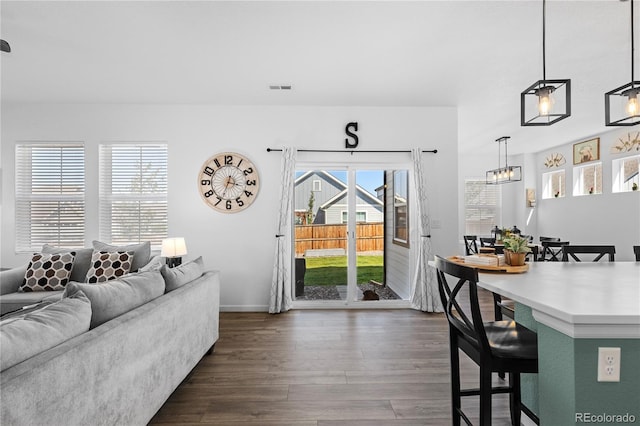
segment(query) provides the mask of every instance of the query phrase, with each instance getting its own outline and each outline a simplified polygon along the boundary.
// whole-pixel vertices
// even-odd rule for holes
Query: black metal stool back
[[[477,342],[482,350],[489,350],[489,344],[485,333],[478,300],[477,289],[478,274],[476,269],[452,263],[436,257],[436,269],[440,295],[447,319],[461,337],[472,342]],[[449,287],[445,273],[459,279],[453,288]],[[469,298],[464,307],[460,304],[463,294]],[[466,290],[461,294],[462,289]]]
[[[440,296],[449,325],[452,397],[452,410],[453,426],[459,426],[462,419],[470,426],[471,422],[462,409],[460,397],[480,395],[480,426],[491,426],[491,401],[493,393],[510,393],[511,420],[513,425],[520,425],[521,410],[537,422],[538,418],[527,408],[520,403],[520,373],[537,373],[537,338],[536,334],[511,320],[484,322],[479,304],[477,287],[478,273],[476,269],[451,262],[439,256],[434,256]],[[459,350],[461,350],[480,367],[480,389],[460,389],[460,373]],[[509,374],[509,387],[492,387],[492,372]],[[458,280],[453,287],[447,282],[447,275]]]
[[[635,254],[635,259],[636,261],[640,261],[640,246],[633,246],[634,256]]]

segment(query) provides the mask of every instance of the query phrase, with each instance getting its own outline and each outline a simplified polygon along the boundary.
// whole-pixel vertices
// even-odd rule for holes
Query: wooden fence
[[[295,252],[298,257],[304,255],[306,250],[319,249],[334,249],[338,248],[347,249],[347,224],[335,224],[333,225],[295,225]],[[356,224],[356,252],[373,251],[382,251],[384,248],[384,227],[382,222],[374,223],[360,223]]]

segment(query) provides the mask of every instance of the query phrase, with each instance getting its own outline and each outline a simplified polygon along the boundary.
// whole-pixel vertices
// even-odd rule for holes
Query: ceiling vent
[[[292,90],[292,85],[271,85],[269,86],[270,90]]]

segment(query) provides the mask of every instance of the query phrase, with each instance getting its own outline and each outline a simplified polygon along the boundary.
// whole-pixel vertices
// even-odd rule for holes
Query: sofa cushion
[[[64,253],[54,254],[38,253],[34,254],[28,266],[21,287],[20,285],[19,291],[27,292],[63,290],[69,280],[73,266],[75,255],[74,251]]]
[[[55,301],[61,299],[64,291],[63,289],[58,291],[36,292],[17,292],[6,294],[0,296],[1,303],[0,312],[1,315],[18,310],[26,306],[36,304],[45,301]]]
[[[91,302],[92,314],[90,327],[94,328],[101,324],[148,302],[164,293],[165,284],[160,272],[154,271],[125,275],[124,277],[99,284],[69,282],[65,290],[65,297],[70,296],[81,290]]]
[[[139,271],[137,272],[155,271],[159,271],[164,263],[162,260],[163,258],[159,255],[155,255],[157,256],[152,257],[150,261],[145,265],[137,270]]]
[[[91,261],[91,266],[88,271],[85,282],[92,283],[99,283],[118,278],[126,274],[131,270],[132,262],[134,255],[132,251],[128,252],[122,251],[111,252],[94,250]]]
[[[202,258],[201,256],[192,261],[170,269],[166,264],[161,267],[160,271],[165,281],[166,288],[166,292],[172,291],[179,287],[200,277],[204,271],[204,267]]]
[[[136,272],[150,261],[151,253],[151,249],[150,242],[146,242],[138,244],[134,244],[122,246],[117,246],[94,240],[92,244],[94,249],[100,251],[107,251],[111,252],[120,251],[133,251],[134,253],[133,261],[131,269],[131,272]]]
[[[3,270],[0,271],[0,295],[10,294],[11,293],[18,292],[19,288],[22,284],[28,265],[28,263],[24,263],[23,265],[16,267]]]
[[[78,292],[71,297],[56,302],[22,315],[13,316],[0,321],[0,346],[1,350],[0,369],[2,371],[31,357],[55,346],[71,338],[86,332],[89,328],[91,316],[91,307],[89,299],[82,292]]]
[[[80,282],[84,281],[91,263],[91,257],[93,252],[93,248],[68,248],[56,247],[46,244],[44,244],[42,248],[42,253],[53,254],[68,252],[75,252],[75,258],[71,275],[70,280]]]

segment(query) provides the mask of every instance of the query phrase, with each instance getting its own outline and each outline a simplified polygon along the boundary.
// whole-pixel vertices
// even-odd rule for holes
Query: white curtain
[[[274,314],[288,311],[292,305],[291,282],[292,256],[291,258],[291,229],[290,222],[292,215],[292,197],[294,189],[294,175],[296,151],[293,147],[285,147],[282,152],[281,173],[281,190],[280,197],[281,203],[279,213],[276,239],[274,263],[270,299],[269,312]]]
[[[422,155],[422,151],[419,147],[412,149],[412,158],[414,169],[414,186],[415,190],[413,199],[416,200],[418,244],[417,251],[417,258],[415,272],[413,279],[414,291],[411,302],[412,308],[427,312],[443,312],[443,308],[439,296],[437,282],[433,268],[429,267],[428,262],[432,255],[430,236],[431,230],[428,209],[429,205],[428,203]]]

